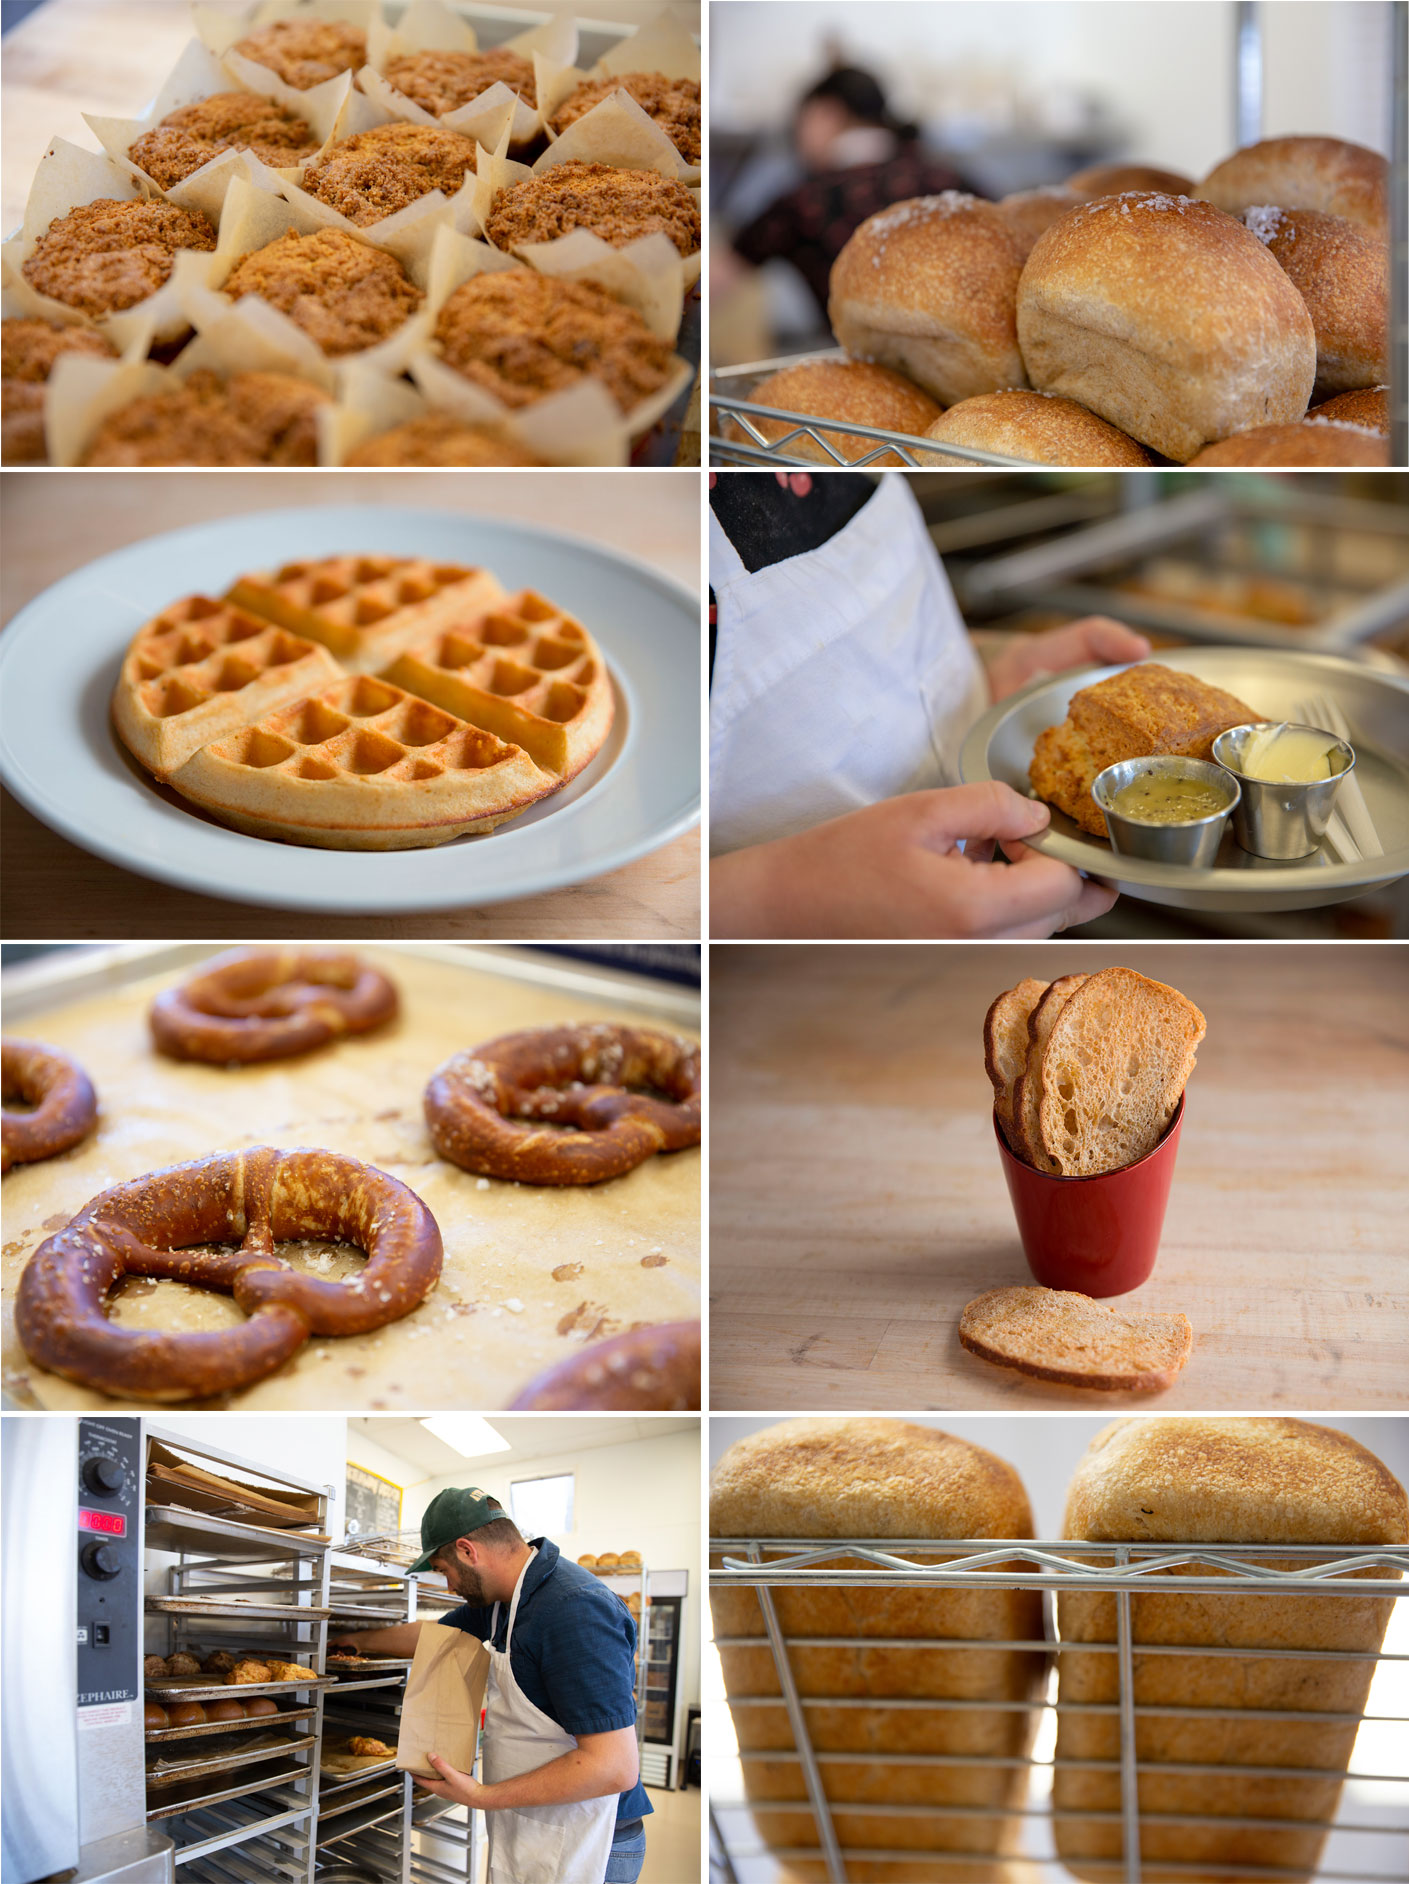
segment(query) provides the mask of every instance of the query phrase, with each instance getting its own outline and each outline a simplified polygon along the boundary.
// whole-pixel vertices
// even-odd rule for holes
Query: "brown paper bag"
[[[422,1626],[408,1679],[402,1708],[396,1758],[396,1767],[425,1779],[440,1778],[426,1756],[434,1752],[462,1773],[472,1770],[490,1664],[488,1651],[480,1641],[460,1629],[426,1621]]]

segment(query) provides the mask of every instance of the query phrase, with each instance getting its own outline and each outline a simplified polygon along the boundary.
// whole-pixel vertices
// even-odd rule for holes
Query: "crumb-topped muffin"
[[[243,92],[218,93],[171,112],[129,148],[129,160],[165,189],[170,189],[226,149],[248,150],[261,162],[275,168],[290,168],[315,155],[319,143],[308,123],[258,94]]]
[[[366,36],[362,30],[346,22],[308,19],[276,21],[237,41],[232,50],[274,72],[293,89],[307,90],[345,71],[355,71],[366,63]]]
[[[82,460],[86,466],[311,466],[317,463],[316,409],[330,399],[318,386],[286,374],[253,371],[237,374],[225,383],[213,372],[196,371],[179,387],[136,399],[109,415],[101,424]]]
[[[100,199],[77,207],[51,223],[23,266],[23,275],[37,291],[95,317],[129,308],[154,293],[170,278],[175,253],[180,249],[211,251],[216,247],[216,230],[204,215],[162,201]]]
[[[509,407],[522,407],[591,376],[603,382],[623,412],[630,412],[668,380],[672,356],[669,345],[655,336],[638,314],[592,282],[571,282],[518,268],[478,275],[457,289],[443,305],[435,330],[445,363]]]
[[[321,163],[304,173],[300,187],[360,226],[379,221],[438,189],[451,198],[475,168],[475,141],[440,127],[405,123],[390,123],[359,133],[334,146]]]
[[[701,88],[697,81],[682,78],[674,79],[658,72],[631,72],[581,85],[560,104],[550,120],[552,130],[559,135],[582,116],[618,90],[626,90],[668,136],[687,163],[698,164],[701,159]]]
[[[56,360],[66,351],[107,358],[116,357],[115,350],[104,335],[91,328],[18,318],[0,321],[0,378],[3,382],[3,458],[5,463],[42,463],[47,456],[44,423],[46,385]]]
[[[580,228],[587,229],[612,246],[623,246],[657,229],[667,235],[682,256],[693,256],[700,248],[701,220],[697,203],[687,186],[652,172],[567,161],[497,193],[485,227],[490,240],[502,250],[553,240]]]
[[[485,428],[467,424],[443,412],[432,412],[390,429],[360,446],[345,460],[348,465],[363,467],[489,467],[534,466],[541,462],[513,442]]]
[[[533,61],[504,47],[475,53],[445,50],[427,50],[398,56],[388,61],[382,75],[400,92],[434,116],[444,116],[475,99],[497,82],[503,82],[529,106],[537,105]]]
[[[292,232],[240,259],[224,284],[226,293],[235,298],[254,292],[290,317],[328,355],[338,355],[368,348],[389,337],[415,312],[425,297],[408,277],[398,259],[340,230],[325,230],[305,235]]]

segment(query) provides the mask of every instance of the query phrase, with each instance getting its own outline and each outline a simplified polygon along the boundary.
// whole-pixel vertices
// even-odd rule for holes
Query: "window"
[[[554,1538],[571,1534],[574,1528],[573,1506],[574,1476],[569,1474],[514,1481],[510,1484],[510,1515],[525,1538],[544,1536]]]

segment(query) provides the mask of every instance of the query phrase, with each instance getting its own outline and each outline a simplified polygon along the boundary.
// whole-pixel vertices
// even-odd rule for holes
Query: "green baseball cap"
[[[409,1567],[413,1573],[427,1568],[432,1557],[446,1545],[505,1515],[503,1507],[479,1488],[447,1488],[433,1499],[424,1513],[421,1526],[422,1555]]]

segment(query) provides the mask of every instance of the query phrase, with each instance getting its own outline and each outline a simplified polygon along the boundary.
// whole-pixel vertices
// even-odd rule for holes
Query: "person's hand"
[[[800,497],[805,497],[811,493],[813,481],[811,474],[805,473],[780,473],[773,474],[779,485],[791,494]],[[718,473],[709,472],[709,489],[715,488]]]
[[[435,1796],[473,1808],[486,1808],[488,1789],[471,1775],[457,1770],[438,1755],[430,1754],[427,1758],[432,1767],[443,1777],[437,1782],[416,1776],[416,1785]]]
[[[1021,638],[995,660],[988,673],[990,695],[997,703],[1043,673],[1057,673],[1089,663],[1127,663],[1145,659],[1151,652],[1149,640],[1122,623],[1107,617],[1087,617],[1043,634]]]
[[[723,856],[712,865],[710,934],[724,938],[797,937],[849,939],[887,937],[1034,939],[1044,937],[1104,914],[1116,900],[1115,890],[1022,843],[1050,823],[1050,810],[998,781],[924,791],[889,799],[793,836]],[[1011,862],[993,861],[997,844]]]

